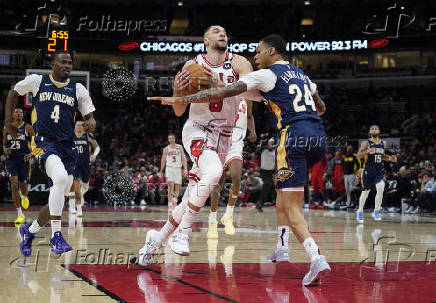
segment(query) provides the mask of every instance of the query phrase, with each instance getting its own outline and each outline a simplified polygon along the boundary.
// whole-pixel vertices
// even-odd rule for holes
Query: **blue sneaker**
[[[379,211],[380,210],[374,210],[373,214],[372,212],[372,217],[373,217],[375,221],[380,221],[382,220],[381,215]]]
[[[356,219],[358,222],[359,223],[364,223],[364,218],[363,211],[359,211],[359,209],[356,214]]]
[[[28,224],[24,224],[20,226],[19,231],[21,235],[22,239],[22,240],[19,246],[22,254],[27,257],[31,255],[32,249],[32,242],[34,238],[35,234],[29,231],[30,223]]]
[[[72,248],[66,241],[63,237],[61,232],[60,231],[56,231],[58,232],[55,232],[54,237],[50,239],[50,241],[51,251],[55,253],[56,255],[60,255],[65,252],[71,251],[73,249]]]

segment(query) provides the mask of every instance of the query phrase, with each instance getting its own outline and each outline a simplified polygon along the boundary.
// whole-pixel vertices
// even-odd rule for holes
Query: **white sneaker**
[[[267,257],[267,261],[272,262],[291,262],[290,258],[289,249],[290,248],[285,247],[281,247],[279,248],[275,247],[272,253]]]
[[[162,242],[159,242],[157,239],[159,232],[155,230],[151,230],[147,232],[146,237],[145,245],[139,250],[139,255],[138,264],[142,266],[146,266],[150,263],[152,259],[157,253],[162,246]]]
[[[145,200],[143,198],[140,202],[140,206],[146,206],[147,204]]]
[[[189,237],[192,232],[192,228],[178,228],[172,235],[170,239],[169,244],[174,253],[184,256],[186,256],[190,255],[189,244]]]
[[[321,277],[326,275],[326,274],[330,273],[331,269],[324,256],[320,255],[317,259],[311,262],[310,268],[309,272],[305,275],[302,282],[303,286],[321,285],[321,281],[320,279]]]

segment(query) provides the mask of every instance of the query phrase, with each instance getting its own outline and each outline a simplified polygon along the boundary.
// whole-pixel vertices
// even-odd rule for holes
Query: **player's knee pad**
[[[382,180],[376,184],[376,188],[377,194],[382,194],[384,190],[385,186],[385,182]]]
[[[68,175],[62,162],[59,156],[55,155],[50,155],[46,160],[45,165],[45,169],[47,174],[52,180],[53,184],[62,184],[66,185],[68,182]]]

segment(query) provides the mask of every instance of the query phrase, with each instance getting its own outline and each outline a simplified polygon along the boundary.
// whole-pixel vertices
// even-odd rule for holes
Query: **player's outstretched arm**
[[[195,94],[181,97],[148,97],[147,100],[154,101],[158,101],[165,105],[183,104],[186,105],[190,103],[210,103],[217,100],[238,95],[246,91],[247,91],[247,86],[243,81],[239,81],[225,87],[207,89],[199,92]]]

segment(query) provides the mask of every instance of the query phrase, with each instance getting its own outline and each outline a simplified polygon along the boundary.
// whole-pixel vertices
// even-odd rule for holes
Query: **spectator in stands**
[[[155,170],[149,177],[148,180],[148,192],[150,195],[150,202],[154,203],[155,204],[163,204],[163,201],[165,197],[164,192],[162,189],[161,185],[163,184],[163,180],[158,174]]]
[[[325,191],[325,176],[328,170],[328,154],[326,154],[324,158],[320,161],[315,164],[312,168],[311,177],[311,182],[313,189],[313,196],[314,202],[310,208],[323,208],[323,205],[326,200]]]
[[[351,145],[348,145],[346,149],[347,152],[344,161],[343,169],[344,175],[344,183],[347,197],[346,204],[348,208],[354,208],[356,201],[352,201],[351,197],[352,189],[353,185],[355,184],[356,174],[359,170],[361,166],[360,160],[358,159],[356,154],[355,154]]]
[[[241,188],[243,183],[244,187],[244,190],[245,188],[243,195],[241,195],[241,200],[246,203],[249,202],[253,202],[257,201],[262,190],[263,183],[262,182],[261,178],[257,176],[255,172],[253,170],[249,170],[247,173],[247,179],[242,182],[241,183]]]
[[[328,208],[336,208],[336,204],[343,202],[346,198],[345,197],[344,172],[344,159],[345,157],[342,152],[341,149],[337,149],[334,157],[330,160],[329,165],[327,176],[329,176],[331,182],[333,186],[333,195],[331,196],[332,202],[324,205]],[[345,205],[342,209],[346,209]]]
[[[275,159],[276,159],[275,152],[275,139],[271,137],[268,141],[267,146],[262,152],[261,154],[260,177],[263,183],[263,187],[256,205],[256,209],[262,213],[262,207],[265,199],[269,197],[273,194],[274,182],[273,177],[274,179]]]
[[[417,203],[418,205],[415,210],[411,211],[410,214],[429,213],[435,211],[436,207],[436,183],[430,172],[424,171],[421,175],[421,185],[417,199]]]

